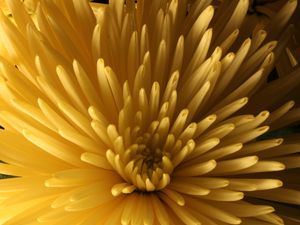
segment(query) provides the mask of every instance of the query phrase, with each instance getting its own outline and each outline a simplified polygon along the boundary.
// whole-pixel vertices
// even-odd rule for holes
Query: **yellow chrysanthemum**
[[[191,5],[184,0],[117,0],[110,1],[108,6],[92,10],[86,0],[63,1],[59,0],[41,0],[37,6],[35,23],[31,19],[20,0],[7,0],[14,22],[0,14],[0,37],[8,55],[0,58],[0,124],[6,129],[0,132],[0,161],[0,173],[16,176],[0,181],[0,224],[7,225],[143,225],[223,225],[227,224],[262,225],[298,224],[299,216],[280,202],[300,205],[299,182],[295,180],[299,174],[300,160],[298,135],[269,139],[259,137],[269,131],[277,130],[300,120],[300,110],[293,100],[299,99],[300,69],[295,67],[291,73],[268,83],[267,77],[287,43],[274,41],[285,27],[298,2],[290,0],[273,19],[266,29],[251,34],[251,38],[243,39],[244,33],[238,34],[249,5],[248,0],[229,0],[218,6],[216,13],[210,0],[197,0]],[[276,207],[280,216],[275,215],[272,205]]]

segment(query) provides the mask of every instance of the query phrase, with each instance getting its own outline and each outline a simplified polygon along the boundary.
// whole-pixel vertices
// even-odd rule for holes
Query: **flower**
[[[296,7],[296,1],[288,1],[266,30],[255,34],[251,39],[242,40],[239,29],[248,10],[249,1],[242,0],[221,4],[215,12],[209,1],[198,0],[187,6],[187,1],[167,0],[140,0],[135,4],[133,0],[114,0],[108,6],[92,10],[86,0],[62,1],[40,0],[36,10],[36,22],[32,21],[20,1],[8,0],[14,21],[1,14],[0,22],[0,38],[9,56],[1,57],[0,70],[0,90],[1,102],[0,123],[6,129],[0,132],[0,159],[6,163],[0,164],[0,172],[16,177],[0,181],[0,224],[57,224],[95,225],[99,224],[195,225],[251,224],[264,225],[296,224],[298,214],[289,209],[291,204],[300,205],[299,184],[296,180],[300,166],[298,134],[281,138],[267,137],[270,133],[300,121],[299,109],[295,101],[299,100],[300,68],[293,68],[293,72],[268,83],[267,76],[287,43],[274,41],[286,24]]]

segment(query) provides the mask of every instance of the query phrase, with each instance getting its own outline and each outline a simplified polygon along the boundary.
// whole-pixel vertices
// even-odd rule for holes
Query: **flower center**
[[[148,175],[150,175],[152,171],[161,166],[161,163],[163,154],[161,150],[162,149],[156,148],[158,149],[150,149],[145,146],[141,145],[140,148],[140,152],[138,153],[139,155],[137,160],[138,160],[137,164],[141,164],[141,172],[144,173],[148,173]]]
[[[121,193],[130,193],[134,191],[138,191],[149,192],[159,190],[167,186],[170,181],[170,175],[173,171],[172,156],[170,149],[167,145],[174,142],[174,135],[167,135],[166,139],[158,129],[156,132],[151,133],[147,132],[141,136],[137,137],[133,144],[128,147],[123,151],[119,151],[120,147],[113,148],[116,151],[108,150],[107,153],[107,158],[110,163],[126,182],[114,186],[112,190],[113,194],[117,195]],[[119,141],[115,141],[115,145],[122,145],[124,137],[119,137]],[[157,120],[154,124],[158,125]],[[165,122],[162,120],[161,124]]]

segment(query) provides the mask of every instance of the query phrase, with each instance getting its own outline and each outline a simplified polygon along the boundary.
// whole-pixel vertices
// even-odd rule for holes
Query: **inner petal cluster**
[[[173,170],[193,151],[195,144],[193,137],[196,131],[197,127],[196,123],[187,123],[189,111],[186,109],[182,110],[175,119],[172,118],[175,113],[175,109],[177,94],[174,87],[172,93],[168,96],[165,92],[165,100],[161,105],[160,93],[159,95],[160,86],[156,81],[152,87],[148,98],[145,89],[141,88],[135,102],[135,97],[130,94],[126,97],[125,105],[119,114],[118,127],[114,125],[109,125],[107,129],[107,133],[111,142],[112,148],[106,151],[106,157],[111,165],[123,179],[125,183],[117,183],[112,189],[112,194],[117,195],[124,193],[131,193],[135,191],[150,192],[160,190],[164,188],[170,183]],[[170,79],[169,83],[173,82],[179,78],[175,75]],[[138,105],[133,103],[138,101]]]

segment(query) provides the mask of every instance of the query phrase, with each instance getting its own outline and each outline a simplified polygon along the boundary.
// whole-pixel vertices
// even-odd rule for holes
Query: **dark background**
[[[109,0],[93,0],[92,2],[102,3],[106,3],[107,5],[108,1]]]

